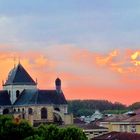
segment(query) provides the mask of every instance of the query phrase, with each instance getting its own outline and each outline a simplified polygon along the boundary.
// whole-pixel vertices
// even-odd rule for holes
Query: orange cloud
[[[139,60],[140,56],[140,51],[135,51],[137,52],[134,52],[131,56],[132,61],[131,62],[136,66],[140,65],[140,58]]]
[[[118,53],[120,53],[116,50],[113,51],[108,54],[110,55],[103,57],[105,56],[97,56],[96,59],[96,63],[100,65],[105,65],[113,61],[112,60],[112,59],[117,56],[118,56]],[[112,65],[113,65],[113,64],[112,63]]]
[[[38,88],[49,89],[55,88],[54,82],[56,77],[60,77],[62,80],[62,87],[64,91],[67,98],[70,99],[79,99],[77,98],[86,99],[107,99],[113,101],[121,101],[128,104],[138,100],[139,99],[132,96],[136,95],[137,97],[140,90],[139,86],[140,80],[140,70],[139,63],[136,66],[136,61],[139,62],[139,59],[140,51],[136,50],[137,51],[129,50],[114,50],[106,54],[104,54],[97,52],[90,51],[86,49],[76,48],[78,47],[67,45],[63,45],[61,46],[57,46],[49,48],[43,52],[39,51],[39,52],[34,51],[30,52],[12,52],[4,51],[0,52],[0,80],[6,80],[7,75],[10,70],[14,65],[14,58],[16,55],[16,65],[18,62],[18,58],[20,55],[20,60],[22,64],[27,70],[34,79],[38,78]]]

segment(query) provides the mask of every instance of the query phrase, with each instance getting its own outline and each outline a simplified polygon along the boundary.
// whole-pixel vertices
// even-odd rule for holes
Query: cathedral
[[[10,71],[7,78],[6,82],[3,82],[3,90],[0,91],[0,114],[11,114],[13,115],[15,119],[24,119],[28,120],[31,124],[36,126],[42,123],[47,123],[45,124],[51,123],[68,124],[72,124],[73,122],[73,115],[68,113],[67,107],[68,107],[65,97],[61,88],[61,81],[58,77],[55,81],[55,89],[53,90],[42,90],[37,88],[37,81],[36,83],[20,63]]]

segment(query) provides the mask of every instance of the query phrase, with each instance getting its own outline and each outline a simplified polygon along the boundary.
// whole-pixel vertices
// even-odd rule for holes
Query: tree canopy
[[[23,121],[17,122],[14,120],[12,116],[0,116],[0,140],[12,140],[16,139],[17,140],[76,140],[87,140],[87,138],[83,131],[81,129],[74,127],[61,128],[55,125],[40,125],[39,127],[35,128],[30,125],[27,121]]]
[[[69,112],[73,113],[75,117],[76,116],[80,116],[84,115],[89,116],[87,115],[92,115],[95,111],[97,109],[103,112],[103,111],[108,110],[126,110],[127,108],[126,106],[118,102],[113,103],[106,100],[70,100],[72,101],[68,101],[68,108]]]

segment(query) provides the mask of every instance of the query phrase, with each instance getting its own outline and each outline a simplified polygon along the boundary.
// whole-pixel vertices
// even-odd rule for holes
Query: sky
[[[62,81],[62,88],[67,99],[103,99],[115,102],[120,102],[128,105],[129,104],[140,101],[140,38],[140,1],[138,0],[94,0],[39,0],[0,0],[0,80],[6,80],[8,73],[14,65],[14,63],[18,64],[20,58],[20,62],[33,78],[38,80],[38,88],[49,89],[55,88],[54,81],[58,76]]]

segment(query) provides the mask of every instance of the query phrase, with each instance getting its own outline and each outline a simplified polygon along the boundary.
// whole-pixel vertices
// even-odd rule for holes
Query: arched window
[[[20,94],[20,91],[18,89],[16,92],[16,98],[18,98]]]
[[[20,112],[20,109],[18,107],[18,112]]]
[[[32,115],[33,113],[33,109],[31,108],[28,109],[28,114]]]
[[[46,108],[42,108],[41,111],[41,119],[46,119],[47,117],[47,109]]]
[[[16,109],[14,109],[14,112],[16,112]]]
[[[24,108],[22,108],[22,112],[24,112]]]
[[[8,114],[9,112],[9,108],[8,110],[7,108],[3,110],[3,114]]]

